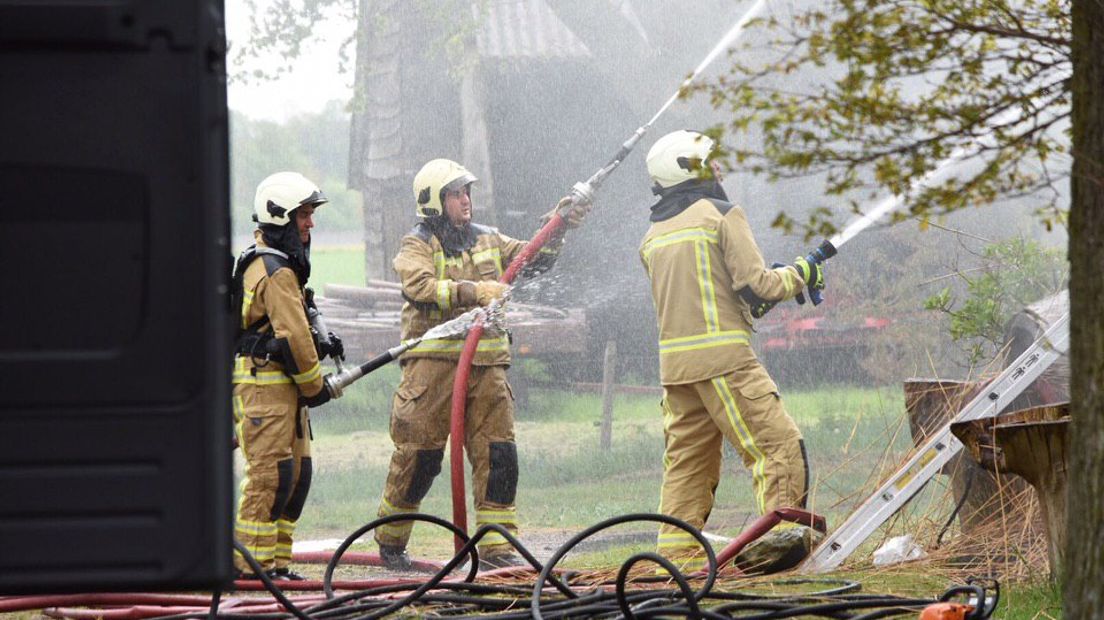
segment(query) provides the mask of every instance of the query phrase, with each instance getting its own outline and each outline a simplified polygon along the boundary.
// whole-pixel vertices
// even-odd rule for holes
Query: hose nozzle
[[[826,239],[818,246],[810,252],[806,259],[812,262],[821,263],[837,255],[838,251],[834,244],[829,240]]]

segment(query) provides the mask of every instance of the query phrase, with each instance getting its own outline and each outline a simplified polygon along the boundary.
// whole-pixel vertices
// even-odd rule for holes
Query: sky
[[[275,80],[261,82],[232,79],[228,86],[228,103],[230,108],[255,119],[282,121],[299,113],[320,111],[326,102],[336,99],[348,100],[352,93],[353,73],[340,74],[338,70],[338,50],[342,41],[351,33],[354,24],[331,20],[322,28],[317,28],[310,45],[304,48],[292,71]],[[234,51],[249,41],[250,9],[245,0],[227,0],[226,5],[226,23],[232,58],[236,55]],[[272,0],[255,0],[259,10],[265,10]],[[237,74],[242,68],[231,64],[231,74]],[[262,59],[258,62],[277,62],[276,58]]]

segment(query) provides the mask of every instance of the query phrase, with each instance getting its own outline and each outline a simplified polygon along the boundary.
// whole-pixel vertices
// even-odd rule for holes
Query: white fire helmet
[[[257,188],[254,199],[254,221],[260,224],[271,224],[285,227],[291,220],[291,212],[301,206],[307,205],[316,207],[329,201],[318,186],[299,173],[286,171],[272,174],[261,181]]]
[[[692,179],[700,178],[707,161],[714,148],[714,141],[709,137],[696,131],[678,130],[660,137],[650,149],[646,157],[646,164],[649,175],[659,187],[666,189]]]
[[[445,191],[457,191],[465,186],[478,180],[474,175],[461,165],[451,160],[445,159],[435,159],[426,163],[415,176],[413,183],[413,192],[416,202],[416,210],[419,217],[431,217],[440,215],[444,212],[443,205],[443,199]]]

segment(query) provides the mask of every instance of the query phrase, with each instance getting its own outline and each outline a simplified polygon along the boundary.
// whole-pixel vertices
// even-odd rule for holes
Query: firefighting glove
[[[798,272],[810,290],[823,290],[825,286],[822,267],[818,263],[809,261],[804,257],[799,257],[794,260],[793,266]]]
[[[342,340],[332,331],[328,333],[328,346],[324,345],[321,347],[323,356],[327,355],[331,357],[331,359],[344,359],[344,349]]]
[[[556,206],[541,217],[541,222],[542,226],[548,222],[561,209],[565,210],[563,217],[566,227],[572,229],[578,228],[584,221],[592,206],[590,203],[579,203],[573,204],[573,200],[569,195],[560,199]]]
[[[509,286],[500,282],[493,280],[486,280],[475,283],[477,304],[484,307],[488,305],[494,300],[501,299],[509,288]]]
[[[494,300],[502,298],[509,286],[494,280],[485,280],[477,282],[463,281],[459,282],[457,295],[460,304],[466,306],[474,305],[487,306]]]
[[[324,382],[322,389],[315,395],[310,397],[302,396],[299,399],[300,405],[312,408],[318,407],[325,404],[331,400],[331,395]]]

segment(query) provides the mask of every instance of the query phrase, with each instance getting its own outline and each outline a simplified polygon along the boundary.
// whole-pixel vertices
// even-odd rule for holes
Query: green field
[[[324,291],[324,287],[327,283],[363,286],[365,282],[365,271],[364,250],[362,246],[320,246],[311,250],[311,271],[310,286],[319,292]]]

